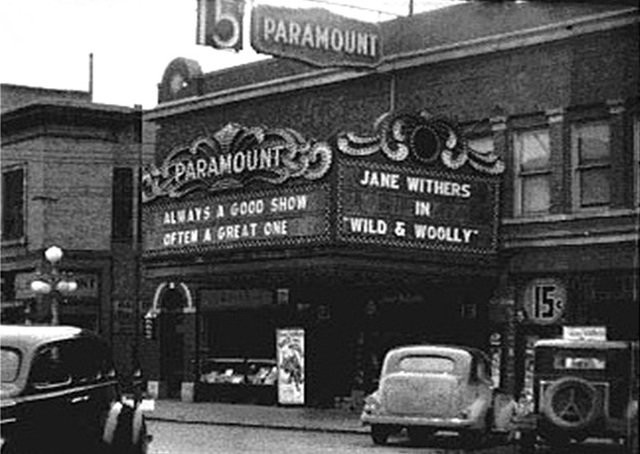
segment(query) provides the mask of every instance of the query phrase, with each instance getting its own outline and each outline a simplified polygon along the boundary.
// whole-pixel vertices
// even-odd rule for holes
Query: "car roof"
[[[556,347],[565,348],[588,349],[625,349],[629,347],[629,343],[624,341],[575,340],[559,339],[540,339],[534,345],[534,347]]]
[[[441,353],[443,354],[456,352],[457,353],[462,351],[474,356],[479,356],[483,355],[482,350],[472,347],[447,344],[414,344],[412,345],[398,346],[389,351],[389,353],[395,352],[393,353],[399,352],[411,354],[436,353]]]
[[[46,326],[6,325],[0,325],[0,344],[4,347],[8,346],[20,349],[26,351],[34,349],[41,345],[50,342],[83,336],[98,337],[91,332],[77,327],[69,326]]]

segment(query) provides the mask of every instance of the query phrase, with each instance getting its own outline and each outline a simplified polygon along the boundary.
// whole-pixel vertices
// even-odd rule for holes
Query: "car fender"
[[[114,402],[110,408],[104,424],[102,440],[108,445],[110,445],[113,443],[116,429],[118,424],[118,420],[123,407],[123,404],[120,402]]]
[[[132,441],[135,446],[140,442],[140,438],[142,434],[142,430],[144,421],[144,417],[142,409],[138,405],[134,411],[132,422]]]
[[[515,399],[504,393],[496,393],[493,400],[493,424],[495,429],[499,431],[509,431],[513,430],[513,419],[516,415],[517,405]]]
[[[490,429],[491,423],[487,421],[491,416],[491,395],[479,387],[469,389],[471,396],[471,402],[466,406],[465,410],[468,420],[472,422],[472,426],[477,429]]]

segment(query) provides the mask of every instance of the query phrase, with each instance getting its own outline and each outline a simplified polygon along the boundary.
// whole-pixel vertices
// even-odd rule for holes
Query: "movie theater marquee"
[[[495,254],[497,250],[499,183],[505,165],[495,153],[478,151],[469,147],[456,124],[444,118],[434,118],[423,112],[417,114],[389,113],[376,123],[376,133],[366,136],[342,132],[330,143],[307,139],[292,129],[241,126],[231,122],[213,135],[197,138],[172,150],[159,167],[151,166],[142,177],[144,248],[147,254],[183,253],[276,246],[345,243],[468,254]]]

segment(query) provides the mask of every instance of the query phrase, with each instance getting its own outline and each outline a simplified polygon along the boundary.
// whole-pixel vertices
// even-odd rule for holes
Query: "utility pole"
[[[90,101],[93,102],[93,53],[89,53],[89,91]]]

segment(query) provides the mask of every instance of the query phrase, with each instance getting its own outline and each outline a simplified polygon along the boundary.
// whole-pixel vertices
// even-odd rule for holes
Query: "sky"
[[[140,105],[147,110],[157,105],[157,86],[167,65],[176,57],[185,57],[198,61],[204,73],[269,57],[257,54],[246,39],[242,52],[219,50],[196,44],[197,0],[1,0],[0,5],[0,82],[47,88],[81,90],[89,90],[90,57],[93,53],[93,101],[100,103],[128,106]],[[343,15],[368,21],[382,21],[409,14],[409,0],[248,0],[252,5],[267,4],[290,7],[322,7]],[[413,0],[413,11],[418,12],[451,4],[454,0]],[[336,5],[354,5],[350,8]],[[385,13],[374,12],[371,8]]]

